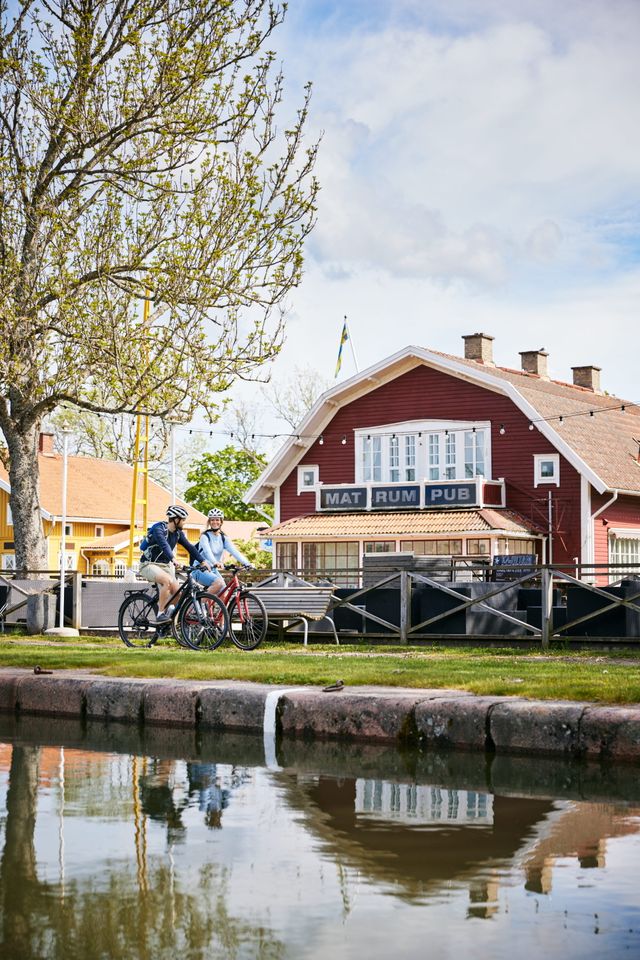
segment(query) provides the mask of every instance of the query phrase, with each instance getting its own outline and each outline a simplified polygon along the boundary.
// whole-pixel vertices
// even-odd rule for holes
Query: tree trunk
[[[25,430],[21,430],[13,423],[3,423],[3,428],[9,452],[9,479],[11,490],[10,502],[13,522],[16,565],[17,569],[27,571],[48,569],[47,547],[41,517],[39,499],[39,479],[38,444],[40,424],[36,423]]]
[[[0,955],[15,958],[33,956],[34,943],[38,943],[37,921],[34,914],[35,899],[38,889],[34,837],[36,820],[40,749],[36,747],[13,745],[6,805],[5,843],[0,864],[0,881],[3,892],[2,909],[2,942],[0,948]]]

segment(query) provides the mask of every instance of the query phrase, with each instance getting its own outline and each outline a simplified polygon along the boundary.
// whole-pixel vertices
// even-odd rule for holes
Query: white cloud
[[[628,32],[595,36],[583,29],[574,37],[568,29],[578,21],[562,18],[563,34],[559,43],[554,19],[536,23],[523,15],[535,12],[535,4],[507,4],[497,5],[454,3],[461,15],[485,6],[488,22],[475,29],[449,33],[397,26],[353,30],[343,36],[316,34],[299,51],[316,85],[314,120],[325,129],[318,174],[323,187],[314,253],[323,259],[365,262],[401,275],[470,277],[493,284],[508,276],[505,248],[513,243],[512,256],[524,247],[536,222],[554,220],[560,231],[596,233],[594,222],[610,206],[623,207],[640,189],[640,127],[636,92],[640,85],[640,18],[629,19]],[[472,241],[482,236],[482,257]],[[411,5],[398,4],[405,14]]]
[[[307,276],[291,298],[287,345],[273,367],[276,376],[305,361],[332,375],[343,315],[348,314],[361,368],[412,342],[459,355],[462,335],[482,329],[494,335],[497,362],[518,367],[518,351],[546,345],[554,377],[571,380],[571,366],[589,362],[602,366],[604,388],[638,401],[635,368],[640,288],[640,230],[638,197],[640,193],[640,2],[632,0],[441,0],[297,0],[290,8],[280,51],[292,93],[307,78],[315,82],[310,124],[325,131],[317,170],[321,184],[318,225],[309,243]]]

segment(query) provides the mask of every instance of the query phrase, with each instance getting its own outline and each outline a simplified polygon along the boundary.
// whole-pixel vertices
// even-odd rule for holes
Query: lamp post
[[[69,431],[64,426],[62,430],[63,440],[62,502],[60,550],[60,578],[59,601],[60,605],[59,616],[59,626],[45,631],[46,634],[64,636],[79,636],[79,630],[64,625],[64,605],[66,562],[66,536],[67,502],[68,462],[68,441]]]

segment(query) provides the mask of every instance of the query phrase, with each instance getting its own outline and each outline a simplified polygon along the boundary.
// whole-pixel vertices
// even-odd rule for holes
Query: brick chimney
[[[477,361],[489,365],[494,365],[493,354],[493,343],[494,337],[481,333],[476,333],[463,336],[464,344],[464,353],[465,359]]]
[[[522,371],[528,373],[536,375],[542,379],[549,380],[548,367],[548,354],[542,347],[540,350],[532,351],[520,351]]]
[[[39,434],[38,447],[38,452],[45,456],[51,457],[55,456],[54,443],[54,434],[42,432]]]
[[[600,376],[601,368],[591,365],[579,366],[572,367],[573,375],[573,383],[578,386],[586,388],[596,393],[600,393]]]

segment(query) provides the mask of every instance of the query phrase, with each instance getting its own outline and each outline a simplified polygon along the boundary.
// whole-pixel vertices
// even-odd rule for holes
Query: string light
[[[538,424],[546,423],[564,426],[564,421],[571,418],[588,416],[593,419],[598,413],[618,411],[625,415],[629,406],[640,407],[640,402],[620,403],[596,409],[591,408],[582,411],[532,419],[528,424],[528,430],[533,431]],[[250,435],[252,441],[259,439],[291,439],[309,441],[309,443],[317,442],[321,445],[325,444],[324,434],[281,433],[254,433]],[[206,428],[189,427],[173,423],[171,428],[176,431],[183,431],[190,436],[197,434],[207,435],[211,438],[218,437],[228,437],[233,440],[241,435],[232,430],[213,430]],[[153,419],[166,420],[166,418],[156,416],[145,411],[110,412],[89,410],[88,412],[100,418],[114,418],[121,419],[127,416],[148,416]],[[471,425],[457,428],[447,428],[443,431],[445,436],[468,432],[477,433],[479,428]],[[399,434],[395,433],[376,433],[375,437],[389,437],[396,439]],[[70,404],[61,404],[60,408],[75,411],[80,409]],[[499,435],[506,435],[504,424],[499,425]],[[347,442],[346,436],[342,436],[340,443],[345,446]],[[417,435],[420,441],[424,431],[417,431]],[[367,441],[371,440],[371,434],[366,434]]]

